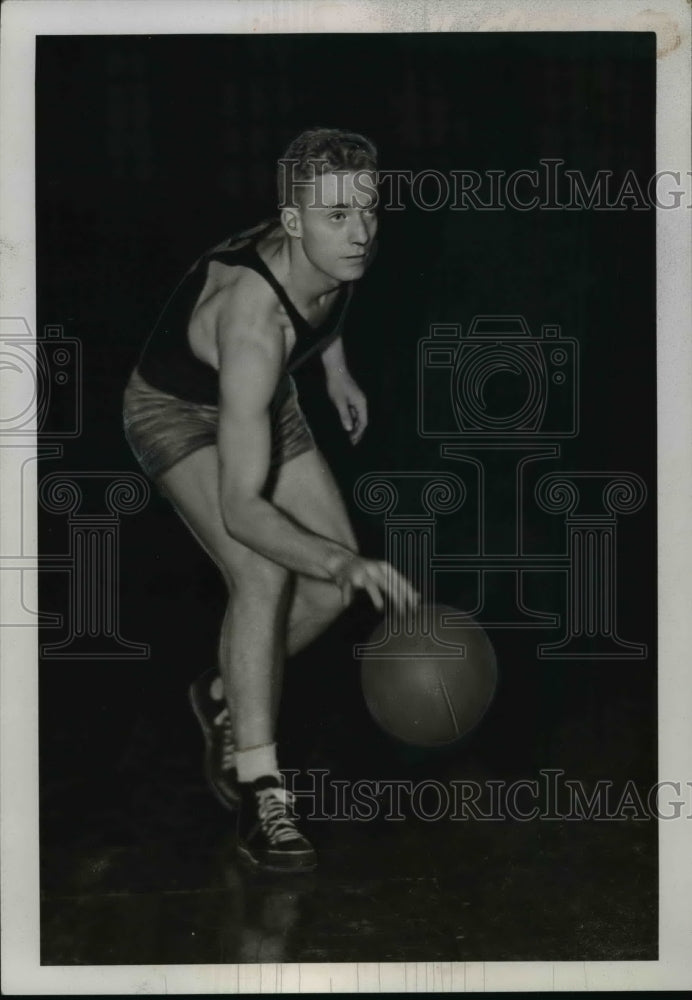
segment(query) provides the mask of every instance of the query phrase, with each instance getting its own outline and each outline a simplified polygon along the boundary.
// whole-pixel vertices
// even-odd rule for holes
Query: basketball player
[[[321,350],[328,392],[354,445],[367,425],[366,399],[348,372],[341,335],[347,303],[372,254],[376,231],[376,149],[364,136],[335,129],[310,129],[294,139],[279,164],[279,215],[205,253],[188,272],[166,304],[125,391],[124,425],[136,457],[222,572],[229,594],[219,645],[220,678],[211,671],[191,686],[191,702],[205,733],[207,776],[222,803],[238,808],[237,836],[239,856],[252,864],[274,870],[308,870],[316,865],[315,851],[296,826],[290,793],[283,787],[274,739],[284,661],[316,638],[352,600],[355,590],[365,590],[378,610],[388,597],[399,610],[417,605],[418,594],[389,564],[360,557],[342,498],[302,414],[291,374],[313,353]]]

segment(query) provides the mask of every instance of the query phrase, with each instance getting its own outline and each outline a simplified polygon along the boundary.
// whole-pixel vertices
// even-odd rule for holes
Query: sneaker
[[[261,777],[250,783],[240,785],[241,803],[238,816],[237,837],[237,848],[240,858],[254,867],[280,872],[299,871],[311,871],[316,867],[317,859],[314,849],[296,828],[293,810],[294,794],[284,788],[280,780],[271,775]]]
[[[212,696],[212,682],[219,676],[215,670],[209,670],[200,676],[189,688],[189,697],[192,708],[201,726],[205,741],[204,772],[208,784],[218,801],[226,808],[232,810],[237,809],[240,799],[236,769],[233,764],[235,746],[232,726],[228,708],[223,698],[217,699]]]

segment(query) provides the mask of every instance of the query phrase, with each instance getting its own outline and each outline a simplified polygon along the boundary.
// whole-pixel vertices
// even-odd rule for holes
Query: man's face
[[[362,170],[348,173],[327,173],[319,175],[302,189],[298,212],[303,250],[308,259],[317,269],[340,281],[350,281],[361,277],[365,271],[377,229],[376,200],[376,173]]]

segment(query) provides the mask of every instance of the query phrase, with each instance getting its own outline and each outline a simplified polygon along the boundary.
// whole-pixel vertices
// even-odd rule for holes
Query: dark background
[[[37,189],[38,323],[60,325],[83,349],[83,431],[65,444],[63,460],[42,462],[41,471],[138,470],[121,430],[121,392],[162,303],[181,274],[205,247],[275,211],[274,164],[294,135],[313,124],[353,128],[376,141],[382,169],[536,169],[541,158],[558,157],[589,180],[599,168],[614,171],[613,191],[630,168],[645,182],[655,170],[655,36],[648,34],[545,34],[335,36],[39,37],[37,67]],[[560,461],[541,463],[539,470],[626,470],[643,477],[650,495],[643,510],[619,522],[618,609],[620,636],[649,645],[646,661],[537,661],[536,645],[558,638],[552,631],[493,631],[502,680],[493,709],[465,752],[470,775],[531,776],[540,768],[563,767],[572,777],[651,782],[656,777],[655,334],[654,211],[421,211],[409,202],[404,212],[381,214],[379,254],[353,300],[346,333],[352,370],[370,398],[371,425],[359,449],[351,450],[323,393],[318,361],[299,378],[302,400],[342,487],[365,551],[382,554],[383,521],[359,512],[352,501],[352,485],[361,473],[383,469],[464,471],[416,433],[416,346],[431,322],[468,323],[476,313],[521,313],[537,335],[542,323],[557,323],[581,348],[580,436],[563,443]],[[212,664],[224,596],[216,573],[156,490],[144,511],[121,520],[121,621],[123,637],[152,646],[148,661],[43,661],[40,666],[41,762],[44,849],[71,842],[78,810],[88,814],[105,795],[121,814],[129,808],[125,792],[146,773],[153,783],[171,746],[187,755],[190,781],[196,780],[200,737],[185,702],[187,683]],[[375,620],[362,604],[289,672],[281,727],[289,765],[329,766],[337,773],[363,776],[442,773],[451,757],[407,749],[380,734],[363,706],[349,643],[365,636]],[[655,831],[646,839],[648,910],[644,944],[629,957],[653,957],[655,938]],[[561,551],[561,518],[531,515],[526,529],[533,551]],[[67,543],[64,518],[39,511],[42,552],[62,551]],[[67,609],[67,577],[46,573],[40,594],[44,611]],[[438,521],[440,551],[463,551],[464,511]],[[473,587],[465,576],[446,574],[438,596],[462,607],[473,606]],[[533,594],[537,610],[562,609],[556,577]],[[488,515],[488,534],[502,530],[500,507]],[[55,641],[58,633],[44,629],[42,641]]]

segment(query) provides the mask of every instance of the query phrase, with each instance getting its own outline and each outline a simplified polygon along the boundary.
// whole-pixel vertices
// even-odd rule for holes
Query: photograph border
[[[521,4],[508,2],[466,3],[444,0],[420,4],[381,0],[199,0],[194,5],[176,0],[8,0],[2,7],[0,82],[0,215],[2,230],[0,318],[21,317],[36,332],[36,284],[34,124],[35,39],[37,35],[413,32],[655,31],[657,38],[656,169],[680,171],[687,191],[678,210],[657,210],[657,305],[659,625],[659,780],[678,781],[692,789],[692,683],[689,666],[692,643],[691,528],[692,457],[692,211],[690,24],[692,9],[686,0],[608,0],[597,5],[549,0]],[[38,729],[38,642],[35,628],[0,627],[0,702],[2,897],[2,989],[5,994],[57,995],[158,993],[405,992],[427,992],[681,989],[692,986],[692,864],[692,817],[659,823],[660,958],[650,962],[452,962],[418,963],[404,963],[121,966],[40,966],[39,946]],[[36,482],[9,480],[0,447],[0,498],[6,510],[17,509],[20,484],[24,554],[37,555]],[[0,553],[11,552],[18,525],[9,516],[0,520]],[[26,571],[27,592],[34,608],[38,605],[36,571]],[[4,619],[6,589],[0,586],[0,623]]]

